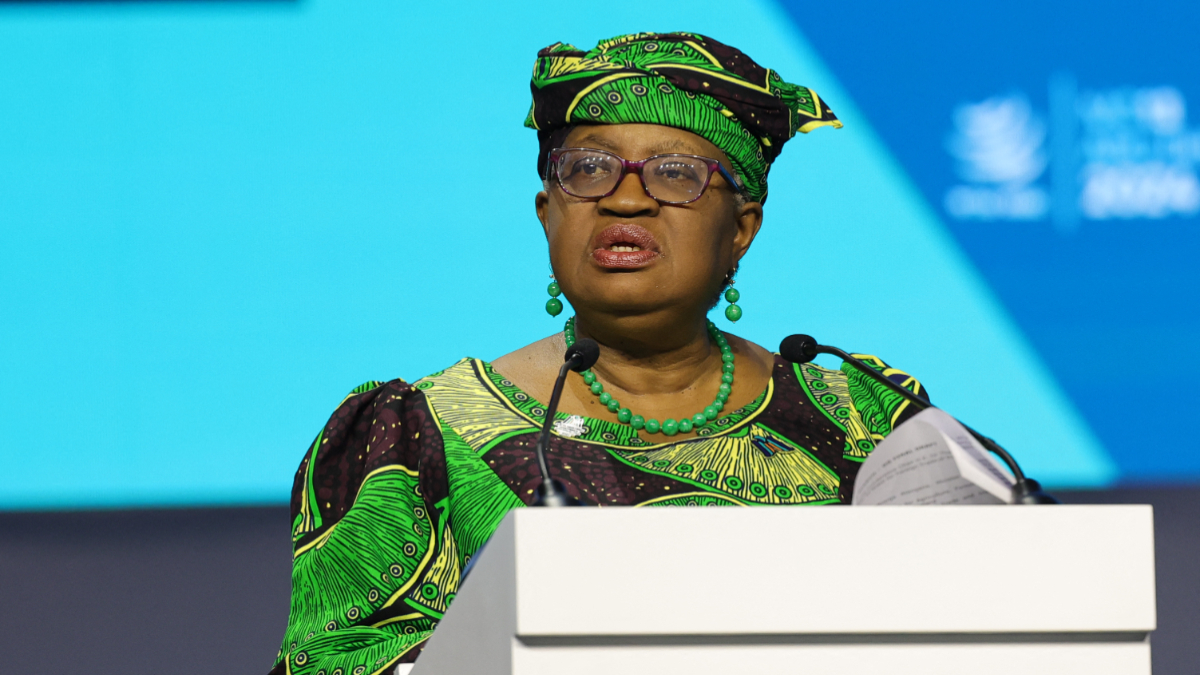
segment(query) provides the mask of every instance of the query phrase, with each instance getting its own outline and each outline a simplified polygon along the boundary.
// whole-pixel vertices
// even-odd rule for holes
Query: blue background
[[[602,38],[638,30],[693,30],[727,41],[794,82],[813,86],[847,124],[793,140],[773,170],[766,226],[738,277],[746,315],[735,331],[772,349],[787,333],[806,332],[848,349],[875,353],[922,378],[940,404],[1011,448],[1030,474],[1058,487],[1200,479],[1200,448],[1189,428],[1200,399],[1187,383],[1198,367],[1189,352],[1198,321],[1197,217],[1089,222],[1068,233],[1046,222],[959,223],[942,212],[942,194],[955,178],[945,144],[955,106],[1019,88],[1043,108],[1047,78],[1066,70],[1091,87],[1171,85],[1200,102],[1196,48],[1186,27],[1200,24],[1200,9],[1178,2],[1129,12],[1097,3],[973,5],[852,2],[829,8],[761,0],[731,5],[720,2],[618,4],[586,17],[527,4],[469,2],[413,8],[395,2],[0,4],[0,425],[0,508],[47,508],[284,502],[297,461],[328,414],[348,390],[366,379],[418,378],[468,355],[492,359],[562,328],[542,311],[548,272],[544,239],[533,215],[535,136],[520,125],[528,108],[528,75],[536,50],[558,40],[589,47]],[[511,169],[490,184],[464,189],[455,167],[475,153],[510,157]]]
[[[1200,334],[1200,217],[1082,222],[1076,231],[1061,232],[1049,220],[1003,225],[958,222],[943,215],[943,222],[1113,458],[1125,483],[1200,479],[1200,444],[1192,430],[1200,405],[1200,362],[1190,355]],[[1200,24],[1200,3],[1156,2],[1131,6],[1110,0],[1041,3],[1034,0],[958,3],[923,0],[901,3],[858,0],[835,7],[785,2],[789,12],[868,117],[929,203],[939,207],[954,166],[943,149],[954,106],[1016,89],[1028,95],[1036,106],[1046,110],[1049,84],[1056,75],[1070,74],[1082,89],[1113,89],[1167,85],[1179,89],[1190,103],[1200,106],[1200,46],[1193,29]]]

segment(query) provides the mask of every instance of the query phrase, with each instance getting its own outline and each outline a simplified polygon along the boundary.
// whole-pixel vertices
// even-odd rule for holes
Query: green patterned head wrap
[[[843,126],[813,90],[784,82],[776,72],[761,67],[742,52],[710,38],[692,33],[638,33],[605,40],[588,52],[560,42],[539,51],[531,83],[533,103],[524,125],[538,131],[540,147],[538,171],[545,178],[548,152],[565,138],[565,130],[576,124],[650,123],[686,129],[708,140],[726,153],[751,200],[766,201],[768,170],[786,142],[798,131],[805,132],[820,126]]]

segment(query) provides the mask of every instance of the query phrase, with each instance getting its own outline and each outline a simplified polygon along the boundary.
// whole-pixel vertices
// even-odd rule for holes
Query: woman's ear
[[[734,264],[736,265],[749,249],[753,241],[761,228],[763,216],[762,203],[755,201],[747,201],[738,205],[735,223],[737,230],[734,241]]]
[[[535,209],[538,219],[543,227],[544,235],[548,238],[549,234],[548,229],[547,211],[549,199],[548,192],[545,190],[538,192],[535,197]]]

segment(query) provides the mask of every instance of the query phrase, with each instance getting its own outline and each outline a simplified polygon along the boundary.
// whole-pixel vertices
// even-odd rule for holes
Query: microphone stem
[[[558,492],[551,477],[546,457],[552,428],[567,374],[577,362],[573,358],[562,365],[547,406],[545,419],[537,445],[536,454],[542,479],[545,506],[560,506],[565,505],[565,501]]]
[[[933,406],[928,402],[890,379],[867,364],[838,348],[824,345],[817,345],[816,351],[833,355],[850,364],[856,369],[901,396],[910,403],[922,410]],[[1013,474],[1016,482],[1021,483],[1026,482],[1026,477],[1016,461],[1006,450],[990,438],[984,436],[965,424],[964,428],[989,451],[1000,457]]]

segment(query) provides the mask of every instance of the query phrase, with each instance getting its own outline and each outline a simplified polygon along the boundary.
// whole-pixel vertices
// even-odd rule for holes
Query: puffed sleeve
[[[400,379],[385,383],[370,382],[355,389],[337,408],[304,457],[295,477],[291,501],[293,551],[292,592],[289,618],[284,640],[271,675],[293,674],[360,675],[383,672],[400,662],[413,662],[457,588],[460,565],[453,538],[437,508],[447,492],[443,451],[436,422],[422,403],[421,394]]]
[[[873,438],[880,439],[887,436],[895,428],[919,411],[901,396],[882,385],[845,362],[840,368],[847,378],[851,396],[862,419]],[[928,402],[929,394],[917,379],[905,372],[892,367],[876,356],[864,354],[854,354],[853,356]]]

